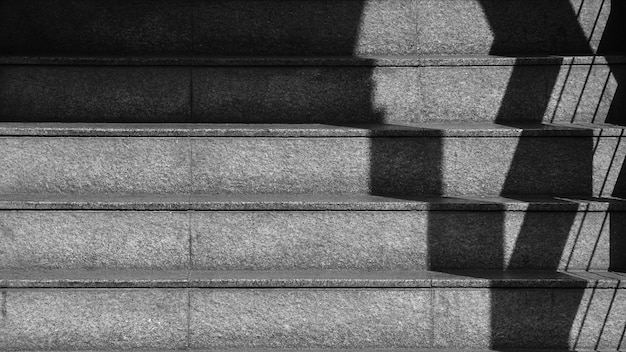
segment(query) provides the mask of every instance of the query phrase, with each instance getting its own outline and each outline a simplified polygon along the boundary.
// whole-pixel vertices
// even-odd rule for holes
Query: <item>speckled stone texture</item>
[[[612,290],[598,290],[586,290],[580,305],[586,309],[579,309],[579,313],[576,320],[575,329],[582,331],[573,342],[573,346],[578,349],[587,349],[620,350],[625,347],[624,342],[623,332],[626,325],[626,290],[622,289]]]
[[[0,138],[0,193],[16,193],[188,193],[190,188],[190,151],[188,141],[176,138],[38,138]]]
[[[55,121],[70,122],[74,121],[95,122],[187,122],[190,115],[190,69],[182,67],[101,67],[79,66],[0,66],[0,121]]]
[[[187,318],[188,310],[187,293],[182,290],[155,289],[111,290],[83,289],[76,290],[45,289],[41,290],[6,290],[1,292],[2,312],[0,319],[0,348],[37,350],[140,349],[183,349],[186,345]]]
[[[618,86],[626,75],[625,65],[602,62],[580,63],[570,58],[548,57],[534,62],[504,58],[485,58],[463,63],[463,59],[431,62],[427,60],[395,64],[364,58],[356,61],[356,67],[344,62],[293,60],[286,67],[276,60],[243,59],[222,65],[215,61],[210,67],[183,67],[173,61],[175,66],[124,66],[111,61],[94,66],[83,64],[71,66],[57,65],[0,65],[0,121],[116,122],[295,123],[323,123],[340,125],[348,123],[404,123],[465,121],[470,122],[605,122],[625,124],[626,100]]]
[[[300,0],[296,1],[275,0],[267,1],[243,0],[221,0],[219,1],[196,1],[194,9],[194,51],[201,54],[216,55],[259,55],[264,56],[287,55],[322,55],[383,54],[411,54],[415,52],[416,29],[415,24],[415,11],[412,0],[388,1],[381,0],[347,1]]]
[[[0,213],[0,267],[4,269],[20,269],[24,270],[37,268],[56,269],[158,269],[169,270],[187,268],[189,261],[189,215],[183,212],[122,212],[60,211],[10,211]]]
[[[528,349],[541,348],[578,349],[603,347],[607,349],[614,349],[617,345],[624,326],[624,290],[604,289],[451,289],[436,291],[434,300],[435,334],[434,348],[524,348]],[[615,293],[616,297],[611,307],[610,301]]]
[[[593,151],[592,138],[527,138],[415,138],[331,139],[327,138],[305,139],[284,138],[280,139],[258,138],[253,144],[247,139],[193,139],[193,156],[194,193],[362,193],[407,195],[412,194],[426,195],[449,194],[481,195],[488,194],[570,194],[591,195],[593,183],[604,182],[604,178],[595,180],[592,175]],[[615,184],[615,179],[609,178],[606,183]]]
[[[105,138],[15,137],[0,138],[0,144],[3,157],[0,161],[0,193],[184,193],[232,194],[303,193],[366,193],[378,195],[541,195],[568,194],[581,196],[620,194],[624,188],[619,175],[619,167],[626,153],[626,144],[618,143],[618,137],[602,137],[598,148],[594,149],[593,131],[588,129],[589,137],[544,137],[392,138],[166,138],[109,137]],[[611,153],[598,153],[607,149]]]
[[[618,252],[626,249],[614,239],[624,229],[624,225],[617,223],[626,213],[620,212],[611,213],[599,212],[576,212],[574,207],[571,212],[538,212],[534,211],[522,212],[515,211],[503,212],[428,212],[428,227],[425,234],[428,236],[430,265],[431,270],[470,269],[509,270],[607,270],[619,261]]]
[[[123,0],[102,1],[94,0],[3,0],[0,4],[0,49],[3,53],[18,54],[114,55],[161,54],[177,54],[190,52],[192,27],[191,20],[192,2],[187,0],[144,0],[128,2]]]
[[[247,55],[292,55],[441,54],[589,54],[595,52],[614,52],[624,48],[619,40],[606,40],[601,44],[611,8],[611,1],[592,0],[527,1],[467,0],[459,1],[413,0],[390,1],[380,0],[347,0],[333,1],[309,0],[287,1],[223,0],[210,2],[197,0],[170,1],[166,0],[140,0],[129,4],[120,0],[103,3],[95,0],[82,1],[7,0],[0,2],[0,50],[12,54],[72,54],[93,55],[104,54]]]
[[[325,290],[292,290],[288,289],[264,290],[225,290],[206,289],[191,291],[190,348],[358,348],[429,347],[431,339],[430,293],[425,290],[347,290],[343,289]]]
[[[423,234],[426,223],[425,212],[331,212],[327,211],[313,212],[264,212],[194,212],[191,219],[193,225],[192,264],[194,269],[229,270],[341,269],[388,270],[426,269],[426,238]]]
[[[398,68],[390,67],[253,67],[235,67],[228,69],[211,67],[207,68],[194,68],[193,73],[193,120],[201,122],[266,122],[299,123],[314,122],[339,124],[348,122],[371,123],[381,122],[385,119],[407,120],[412,113],[419,99],[418,77],[419,69],[411,67]]]
[[[466,0],[458,1],[416,0],[418,37],[417,42],[422,54],[489,54],[503,55],[570,53],[589,54],[596,48],[604,30],[610,10],[610,2],[597,0],[590,1],[574,0],[545,1],[537,0],[514,0],[505,2],[496,0]],[[580,10],[581,1],[584,7]],[[593,34],[590,44],[589,38]]]

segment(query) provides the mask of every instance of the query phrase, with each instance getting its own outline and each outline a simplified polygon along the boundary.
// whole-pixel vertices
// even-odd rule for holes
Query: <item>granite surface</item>
[[[618,196],[624,192],[619,172],[626,146],[615,137],[593,137],[593,130],[586,130],[590,137],[552,138],[537,137],[397,138],[290,138],[257,137],[253,138],[160,138],[114,137],[104,138],[10,137],[0,138],[4,158],[0,162],[0,191],[7,194],[16,193],[184,193],[234,194],[301,193],[365,193],[390,196],[485,195],[541,195]],[[593,140],[597,138],[602,142],[595,148]]]
[[[426,214],[415,212],[339,212],[321,211],[313,212],[293,211],[263,212],[195,212],[191,215],[192,231],[192,265],[194,269],[230,270],[343,269],[379,270],[423,270],[427,268],[426,239],[423,233],[426,223]]]
[[[431,269],[437,270],[466,269],[515,270],[608,270],[615,260],[613,251],[619,252],[618,244],[611,240],[612,233],[618,233],[622,229],[618,226],[609,226],[607,220],[621,217],[621,213],[583,212],[552,212],[534,211],[514,212],[429,212],[427,229]]]
[[[57,269],[84,269],[97,268],[120,269],[159,269],[168,270],[188,268],[189,262],[189,214],[181,212],[128,212],[108,211],[104,212],[84,211],[13,211],[0,213],[0,267],[4,269],[20,269],[24,270],[40,268]]]
[[[410,54],[415,52],[415,40],[416,34],[414,6],[412,0],[388,1],[373,0],[363,1],[286,1],[282,0],[262,1],[238,0],[234,1],[194,1],[193,23],[194,27],[194,53],[223,56],[232,55],[270,56],[289,55],[342,55],[383,53],[394,54]]]
[[[499,55],[517,55],[523,53],[545,54],[568,53],[588,54],[594,51],[587,40],[593,29],[596,33],[593,38],[595,46],[607,21],[608,11],[598,11],[604,2],[596,1],[584,1],[586,6],[582,16],[576,13],[579,7],[569,1],[514,0],[505,2],[494,0],[472,0],[456,1],[416,0],[418,37],[417,42],[422,54],[454,54],[487,53]]]
[[[0,75],[4,78],[0,82],[0,119],[6,121],[119,122],[188,122],[190,114],[190,69],[181,67],[134,67],[50,66],[13,66],[0,66]]]
[[[624,46],[617,40],[608,40],[620,32],[610,22],[611,3],[602,1],[557,1],[553,2],[513,0],[505,4],[496,0],[475,0],[453,1],[421,0],[385,1],[381,0],[337,1],[280,1],[224,0],[207,2],[198,0],[170,1],[136,1],[130,4],[118,0],[104,3],[93,0],[79,2],[28,0],[24,1],[4,1],[1,8],[0,47],[3,52],[18,54],[151,54],[188,55],[192,53],[207,55],[342,55],[365,54],[493,54],[502,55],[521,54],[590,54],[596,52],[619,52]],[[614,33],[604,34],[611,29]]]
[[[53,0],[5,0],[0,5],[0,49],[4,53],[27,54],[89,54],[96,55],[179,54],[191,51],[192,30],[191,19],[192,1],[146,0],[129,2],[121,0],[106,1],[90,0],[73,1]]]
[[[323,67],[237,67],[226,69],[225,68],[193,68],[193,120],[198,122],[297,123],[323,122],[336,124],[347,123],[373,123],[382,122],[386,119],[406,120],[406,115],[414,112],[413,108],[419,98],[418,76],[419,70],[413,67],[396,68],[392,67],[369,68],[365,67],[347,67],[343,68]]]
[[[363,348],[430,347],[430,321],[429,292],[425,290],[347,290],[343,289],[325,290],[230,290],[191,290],[190,348]]]
[[[190,185],[190,155],[189,142],[182,139],[172,138],[18,138],[0,138],[0,193],[7,193],[142,193],[188,193]]]
[[[361,59],[337,63],[330,59],[308,62],[303,59],[239,59],[216,61],[206,68],[202,61],[177,62],[138,62],[127,67],[124,62],[116,64],[115,58],[102,62],[75,64],[70,61],[53,65],[26,65],[18,61],[0,67],[4,79],[0,83],[0,121],[110,122],[175,123],[323,123],[341,125],[358,123],[487,122],[509,123],[530,122],[608,122],[624,125],[623,113],[626,109],[619,85],[626,73],[623,63],[576,62],[572,58],[544,57],[535,59],[479,58],[393,60]],[[180,133],[175,128],[166,135]],[[179,66],[186,64],[198,65],[202,67]],[[284,61],[290,66],[280,66]]]
[[[187,293],[182,290],[155,289],[113,290],[81,289],[83,290],[42,289],[38,290],[2,290],[3,307],[0,328],[0,348],[7,349],[53,350],[78,349],[137,349],[158,348],[180,349],[186,347],[188,304]]]

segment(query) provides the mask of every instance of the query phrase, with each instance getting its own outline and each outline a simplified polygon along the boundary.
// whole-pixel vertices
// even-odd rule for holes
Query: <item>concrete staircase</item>
[[[614,0],[0,0],[0,350],[300,350],[304,349],[349,350],[626,350],[626,342],[626,50],[626,3]]]

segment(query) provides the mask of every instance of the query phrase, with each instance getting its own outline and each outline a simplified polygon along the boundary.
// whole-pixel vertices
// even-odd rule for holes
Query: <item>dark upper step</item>
[[[136,0],[131,2],[120,0],[105,1],[95,0],[70,1],[62,0],[2,0],[0,4],[0,52],[7,54],[76,54],[104,55],[108,54],[135,55],[139,54],[266,55],[436,54],[478,54],[515,55],[532,53],[553,54],[583,54],[624,52],[624,5],[618,1],[587,0],[579,4],[564,0],[513,0],[504,2],[497,0],[395,0],[391,1],[357,0],[217,0],[212,1],[190,0]]]
[[[604,122],[626,125],[626,100],[623,89],[626,67],[624,57],[579,57],[549,56],[538,57],[452,56],[318,57],[254,57],[111,57],[5,56],[0,59],[0,121],[100,122],[311,123],[392,123],[470,121],[477,122]]]

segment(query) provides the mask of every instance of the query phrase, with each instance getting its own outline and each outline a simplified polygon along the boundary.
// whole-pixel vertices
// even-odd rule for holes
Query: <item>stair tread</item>
[[[259,271],[235,270],[222,271],[200,270],[36,270],[6,270],[0,270],[0,288],[121,288],[164,287],[267,288],[395,288],[483,288],[487,287],[518,288],[553,288],[562,287],[626,288],[626,273],[598,271],[460,271],[447,272],[425,271],[369,271],[347,270],[268,270]]]
[[[626,199],[614,197],[599,198],[572,196],[519,197],[511,198],[496,196],[421,197],[417,196],[400,197],[359,194],[234,194],[230,195],[198,194],[187,195],[181,194],[141,194],[131,195],[109,194],[5,194],[0,196],[0,210],[212,210],[216,211],[237,210],[346,210],[399,211],[403,210],[512,211],[523,211],[527,210],[542,211],[585,211],[626,210]]]
[[[98,137],[149,137],[153,136],[168,137],[275,137],[279,138],[292,137],[507,137],[534,136],[538,137],[575,136],[624,136],[624,127],[605,123],[510,123],[504,124],[473,122],[390,124],[338,125],[318,124],[264,124],[218,123],[210,124],[196,123],[53,123],[35,122],[31,123],[13,122],[0,122],[0,136],[65,136]]]
[[[604,56],[576,55],[531,55],[509,56],[483,55],[374,55],[352,56],[181,56],[108,56],[104,55],[94,56],[43,55],[1,55],[0,64],[11,65],[21,64],[30,65],[160,65],[183,66],[363,66],[367,67],[388,66],[499,66],[521,65],[555,65],[570,64],[577,65],[626,63],[626,56],[620,55]]]

